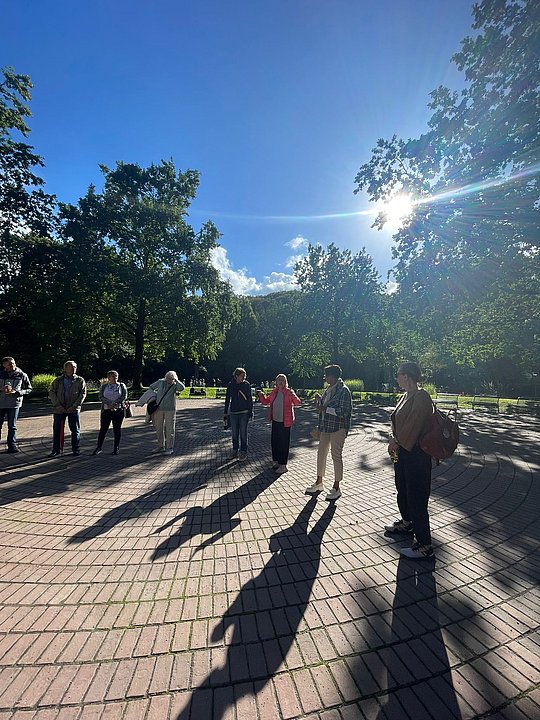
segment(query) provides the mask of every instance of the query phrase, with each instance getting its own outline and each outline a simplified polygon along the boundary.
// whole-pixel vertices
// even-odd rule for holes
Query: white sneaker
[[[314,484],[305,489],[305,494],[314,495],[319,494],[317,493],[323,492],[324,488],[323,483],[314,483]]]
[[[326,501],[334,501],[340,498],[342,495],[341,491],[338,489],[332,488],[327,494],[325,498]]]
[[[164,455],[172,455],[173,453],[173,449],[165,449],[163,452]]]

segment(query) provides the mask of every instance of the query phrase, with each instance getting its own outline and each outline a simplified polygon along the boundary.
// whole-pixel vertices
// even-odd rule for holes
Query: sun
[[[387,227],[391,230],[398,230],[403,226],[404,222],[411,214],[414,208],[414,204],[410,195],[406,194],[398,194],[386,202],[381,203],[378,210],[385,215]]]

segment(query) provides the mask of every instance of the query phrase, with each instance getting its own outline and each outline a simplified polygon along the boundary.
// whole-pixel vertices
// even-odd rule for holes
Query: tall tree
[[[196,231],[186,221],[189,204],[195,196],[199,181],[197,171],[177,172],[172,161],[164,162],[144,168],[136,164],[120,163],[112,170],[102,165],[105,181],[104,191],[99,195],[92,186],[77,206],[61,205],[61,214],[74,268],[74,273],[96,310],[109,318],[109,326],[134,349],[133,380],[136,387],[140,386],[144,356],[160,358],[168,347],[195,360],[214,357],[235,312],[235,303],[230,287],[221,281],[210,262],[210,250],[218,244],[219,232],[210,221]]]
[[[526,321],[531,315],[531,303],[539,300],[540,286],[537,264],[540,251],[539,188],[540,132],[539,54],[540,38],[540,4],[534,0],[485,0],[473,6],[475,36],[465,38],[453,61],[464,74],[464,87],[460,93],[441,86],[431,94],[429,130],[418,139],[379,139],[370,161],[361,167],[356,177],[356,192],[365,189],[372,200],[387,200],[399,192],[410,194],[418,204],[410,218],[395,236],[396,277],[400,284],[400,293],[414,313],[424,337],[448,345],[454,356],[471,365],[483,360],[481,352],[470,357],[471,334],[461,332],[473,319],[488,318],[490,304],[495,302],[499,312],[504,314],[515,292],[523,292],[523,302],[512,305],[524,315],[511,318],[527,328],[523,341],[528,363],[538,364],[540,326]],[[491,351],[501,358],[506,343],[491,343]],[[381,228],[386,219],[382,212],[374,224]],[[530,281],[524,284],[517,281],[525,275]]]
[[[306,256],[295,265],[296,280],[299,286],[302,300],[300,311],[302,315],[304,331],[290,360],[296,373],[305,376],[309,346],[313,348],[313,361],[310,365],[318,364],[323,357],[330,361],[345,363],[349,360],[361,361],[371,351],[372,333],[381,290],[371,257],[363,250],[354,255],[348,250],[341,250],[331,243],[326,249],[319,245],[309,245]]]

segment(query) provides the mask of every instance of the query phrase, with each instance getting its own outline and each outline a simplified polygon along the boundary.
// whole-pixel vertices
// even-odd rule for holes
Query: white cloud
[[[227,250],[221,246],[211,249],[211,262],[218,272],[222,280],[224,280],[230,283],[235,294],[242,295],[257,294],[261,289],[261,284],[257,282],[256,278],[249,276],[246,268],[235,270],[232,267],[230,261],[227,256]]]
[[[285,264],[285,267],[290,268],[294,268],[297,262],[301,260],[304,256],[303,254],[299,254],[297,255],[293,255],[288,257]]]
[[[393,281],[388,281],[385,286],[385,293],[389,295],[394,294],[399,288],[399,284]]]
[[[307,249],[309,242],[307,239],[300,235],[299,235],[284,244],[294,250],[302,249],[303,250]]]
[[[265,277],[264,280],[262,294],[292,290],[297,290],[298,286],[295,281],[295,276],[284,273],[276,272],[272,272],[270,275]]]

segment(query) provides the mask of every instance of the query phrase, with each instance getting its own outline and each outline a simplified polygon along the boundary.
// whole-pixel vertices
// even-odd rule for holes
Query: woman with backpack
[[[402,556],[412,559],[428,559],[433,557],[428,509],[428,504],[431,488],[431,478],[432,458],[420,448],[419,442],[429,429],[433,412],[433,405],[430,395],[418,385],[421,379],[421,370],[416,362],[402,362],[398,368],[396,378],[399,387],[405,391],[391,415],[393,436],[388,446],[388,452],[394,461],[395,481],[397,492],[397,502],[401,515],[399,520],[385,527],[386,533],[410,535],[412,540],[411,547],[402,548],[400,552]]]

